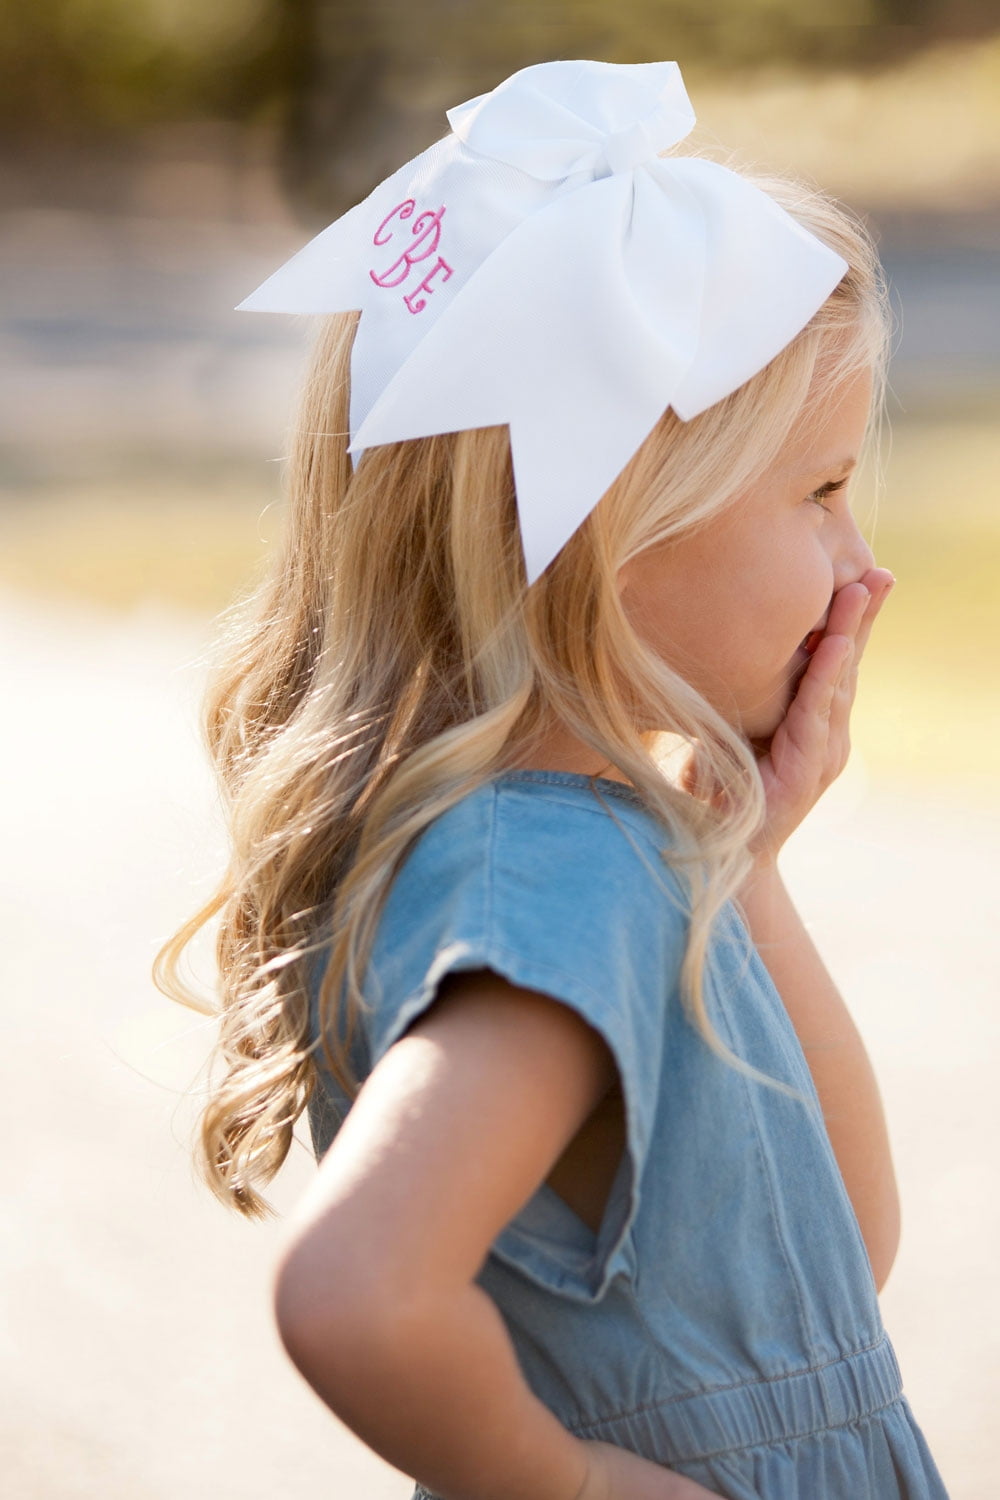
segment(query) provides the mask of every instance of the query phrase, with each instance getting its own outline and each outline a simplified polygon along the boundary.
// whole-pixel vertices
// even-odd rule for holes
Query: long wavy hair
[[[723,510],[771,463],[795,426],[830,400],[840,383],[865,369],[874,375],[871,439],[883,408],[891,319],[877,251],[863,223],[828,196],[802,182],[739,169],[849,263],[849,272],[802,332],[752,380],[690,422],[668,411],[596,508],[530,590],[526,586],[507,428],[496,427],[400,442],[367,451],[354,469],[346,452],[353,314],[322,319],[290,436],[284,533],[259,584],[227,612],[204,707],[204,730],[228,816],[232,855],[216,894],[159,950],[153,979],[171,998],[205,1010],[180,975],[182,952],[205,924],[219,918],[216,943],[220,996],[216,1076],[201,1115],[197,1157],[216,1196],[251,1218],[272,1212],[260,1193],[287,1156],[295,1124],[316,1085],[318,1045],[348,1098],[358,1091],[347,1060],[375,929],[392,878],[421,830],[479,785],[510,766],[530,764],[547,727],[564,727],[626,777],[665,829],[664,858],[682,874],[691,914],[681,985],[688,1013],[711,1047],[731,1057],[708,1021],[702,973],[714,919],[748,871],[748,843],[763,821],[764,794],[752,747],[632,631],[615,583],[622,564],[645,548],[688,531]],[[693,750],[694,779],[668,775],[651,724]],[[319,1038],[310,1033],[310,993],[318,978]]]

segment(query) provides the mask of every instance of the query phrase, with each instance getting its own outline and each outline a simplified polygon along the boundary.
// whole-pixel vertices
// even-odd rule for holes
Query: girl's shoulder
[[[461,847],[465,869],[470,861],[491,867],[495,875],[506,867],[536,869],[551,861],[576,859],[566,865],[566,875],[585,872],[596,886],[607,884],[611,874],[634,876],[640,868],[665,880],[675,892],[681,887],[663,857],[671,835],[643,801],[638,791],[622,782],[570,772],[526,769],[503,772],[474,789],[428,825],[412,848],[404,864],[436,860]],[[580,860],[597,852],[612,865],[581,865]]]
[[[682,884],[665,858],[671,838],[659,819],[646,807],[637,791],[622,783],[570,772],[518,770],[505,772],[479,786],[430,823],[417,838],[398,870],[390,893],[387,916],[391,925],[406,917],[431,919],[465,908],[467,919],[502,939],[503,933],[548,931],[548,944],[560,940],[565,947],[592,942],[608,932],[650,931],[649,922],[655,913],[657,927],[679,928],[685,925],[687,904]]]
[[[505,773],[475,789],[430,823],[412,845],[393,880],[377,926],[364,986],[369,1005],[368,1034],[376,1058],[430,1001],[446,972],[483,968],[495,971],[517,986],[549,994],[574,1007],[602,1032],[626,1018],[634,1038],[661,1025],[664,998],[677,991],[687,937],[687,903],[681,884],[662,855],[669,836],[633,790],[619,783],[563,772],[519,771]]]

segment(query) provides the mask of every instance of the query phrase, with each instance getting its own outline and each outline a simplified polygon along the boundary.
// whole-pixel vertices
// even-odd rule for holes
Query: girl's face
[[[810,655],[810,637],[824,628],[834,593],[872,568],[875,559],[855,523],[847,498],[846,480],[857,459],[868,419],[872,390],[871,375],[867,373],[844,383],[825,413],[794,433],[773,464],[732,505],[691,534],[650,547],[625,565],[618,576],[623,606],[637,634],[751,741],[768,741],[785,714]]]

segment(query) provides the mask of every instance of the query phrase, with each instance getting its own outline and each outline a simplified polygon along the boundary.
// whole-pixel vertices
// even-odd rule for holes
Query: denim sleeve
[[[396,878],[381,921],[369,972],[369,1035],[373,1065],[433,1001],[442,978],[452,972],[484,968],[572,1007],[604,1038],[616,1062],[625,1102],[627,1145],[596,1236],[545,1183],[496,1239],[491,1251],[512,1268],[549,1290],[579,1301],[597,1301],[615,1274],[630,1270],[629,1233],[639,1206],[662,1081],[667,1067],[668,1010],[679,1005],[679,972],[687,934],[681,889],[660,855],[650,819],[620,801],[615,806],[578,795],[536,797],[534,787],[487,787],[432,824]]]

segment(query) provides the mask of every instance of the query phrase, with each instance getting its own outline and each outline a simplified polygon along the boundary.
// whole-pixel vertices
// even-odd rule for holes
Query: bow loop
[[[475,152],[515,168],[538,180],[550,182],[585,173],[595,178],[635,169],[685,137],[695,125],[695,117],[676,62],[631,65],[627,70],[612,64],[582,61],[536,65],[519,71],[491,92],[446,112],[455,136]]]

